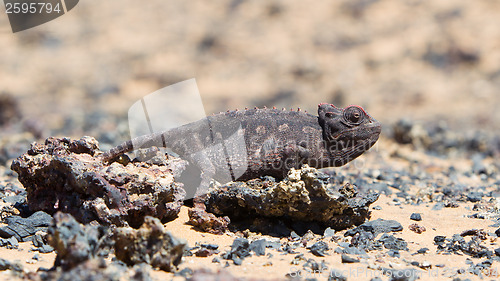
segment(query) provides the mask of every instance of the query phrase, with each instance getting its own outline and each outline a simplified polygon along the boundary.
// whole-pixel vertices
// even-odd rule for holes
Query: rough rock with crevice
[[[167,231],[158,219],[147,216],[144,223],[138,230],[127,227],[117,228],[114,235],[114,248],[116,257],[128,265],[133,265],[143,263],[148,263],[154,268],[158,268],[165,271],[175,271],[182,259],[183,254],[187,244],[184,240],[176,238]]]
[[[72,214],[79,222],[86,223],[95,220],[106,225],[110,225],[139,227],[143,222],[145,216],[150,215],[166,221],[176,218],[182,205],[185,192],[181,184],[174,181],[174,176],[179,175],[185,166],[185,161],[177,159],[168,159],[163,155],[164,161],[156,164],[144,162],[130,162],[125,165],[117,162],[109,163],[101,161],[97,156],[101,153],[98,147],[98,143],[93,137],[83,137],[78,140],[50,137],[42,144],[34,143],[28,151],[12,162],[11,168],[18,173],[19,180],[27,190],[27,197],[29,208],[33,211],[42,210],[50,214],[60,211]]]
[[[207,211],[219,215],[226,215],[232,218],[251,218],[256,216],[287,219],[297,221],[317,222],[325,226],[339,230],[348,228],[354,225],[362,224],[370,215],[369,206],[378,199],[378,194],[372,193],[364,195],[358,194],[355,186],[348,183],[340,187],[329,183],[329,176],[313,168],[304,165],[301,169],[292,169],[284,180],[277,182],[272,177],[266,177],[259,179],[254,179],[244,182],[231,182],[224,185],[212,187],[207,196],[205,202]]]

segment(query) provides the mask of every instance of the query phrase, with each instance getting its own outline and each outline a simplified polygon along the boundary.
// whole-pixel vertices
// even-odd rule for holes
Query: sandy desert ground
[[[273,237],[251,232],[231,232],[221,235],[200,232],[187,223],[187,206],[182,207],[179,217],[164,225],[173,235],[187,240],[191,248],[197,243],[215,243],[221,252],[207,257],[185,256],[178,270],[205,268],[215,272],[222,270],[247,279],[280,280],[292,278],[299,268],[304,273],[311,258],[318,264],[324,261],[329,269],[320,274],[301,277],[327,281],[331,269],[343,271],[348,280],[374,280],[387,269],[412,269],[418,271],[422,280],[498,280],[497,233],[499,212],[500,156],[500,95],[500,1],[420,1],[416,0],[292,1],[248,1],[240,0],[200,1],[80,1],[74,9],[56,20],[22,32],[12,33],[7,16],[0,16],[0,188],[2,223],[14,207],[3,198],[15,195],[25,195],[15,173],[10,170],[11,161],[27,151],[31,142],[43,142],[49,136],[79,138],[86,136],[95,137],[103,150],[129,139],[127,112],[132,104],[155,90],[195,77],[206,114],[254,106],[301,108],[315,114],[318,103],[327,102],[343,107],[353,104],[360,105],[383,125],[378,144],[351,164],[333,170],[364,192],[373,190],[381,193],[380,198],[370,206],[372,221],[379,218],[398,221],[404,229],[390,234],[407,242],[408,250],[399,250],[399,257],[386,248],[371,250],[357,263],[343,263],[337,249],[352,241],[345,230],[336,232],[333,238],[314,233],[299,239],[287,236]],[[305,240],[294,254],[267,248],[265,256],[246,257],[240,267],[221,257],[242,234],[252,241],[260,236],[283,245]],[[17,250],[0,247],[0,258],[20,263],[26,273],[53,266],[56,253],[38,254],[35,262],[31,242],[21,242]],[[461,248],[454,243],[440,252],[434,238],[441,235],[451,240],[454,234],[462,234],[467,244],[472,239],[480,239]],[[199,272],[193,276],[186,270],[182,275],[151,269],[152,280],[209,278]],[[316,256],[306,247],[323,240],[329,247],[324,257]],[[427,230],[419,234],[408,227],[415,223]],[[2,280],[14,278],[11,270],[0,272]],[[411,213],[422,213],[422,221],[410,220]],[[429,248],[425,254],[414,254],[421,248]],[[17,278],[28,278],[26,274],[17,272]],[[478,256],[475,246],[486,251]],[[304,258],[291,262],[302,252]],[[221,262],[212,262],[217,255]]]

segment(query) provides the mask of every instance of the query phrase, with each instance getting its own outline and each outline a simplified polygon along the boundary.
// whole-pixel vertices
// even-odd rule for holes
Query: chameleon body
[[[299,168],[304,164],[317,168],[342,166],[368,150],[378,139],[382,126],[359,106],[350,106],[343,109],[326,103],[318,105],[318,117],[302,111],[288,111],[276,109],[259,108],[221,113],[169,130],[139,137],[126,142],[104,153],[100,156],[104,161],[109,161],[124,153],[140,148],[146,148],[154,146],[168,148],[199,168],[202,172],[202,179],[214,178],[220,181],[245,180],[265,176],[272,176],[281,180],[291,168]]]

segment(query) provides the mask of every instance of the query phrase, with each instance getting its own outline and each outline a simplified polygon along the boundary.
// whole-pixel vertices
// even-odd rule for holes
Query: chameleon
[[[229,111],[213,115],[191,123],[168,130],[138,137],[121,144],[98,156],[104,161],[111,161],[121,155],[139,148],[166,147],[201,170],[202,182],[211,179],[222,181],[246,180],[266,176],[271,176],[277,179],[283,179],[291,168],[299,168],[305,164],[317,168],[336,167],[344,165],[361,155],[376,143],[381,131],[381,124],[373,118],[361,107],[356,105],[340,108],[328,103],[320,103],[318,107],[318,116],[299,110],[290,110],[271,108],[258,108]]]

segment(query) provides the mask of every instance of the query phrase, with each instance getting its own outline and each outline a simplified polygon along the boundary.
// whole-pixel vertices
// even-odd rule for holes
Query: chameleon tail
[[[135,138],[127,141],[105,152],[99,156],[102,161],[108,161],[113,159],[123,154],[137,149],[154,146],[159,147],[167,147],[165,139],[167,132],[158,132],[150,135],[146,135]]]

